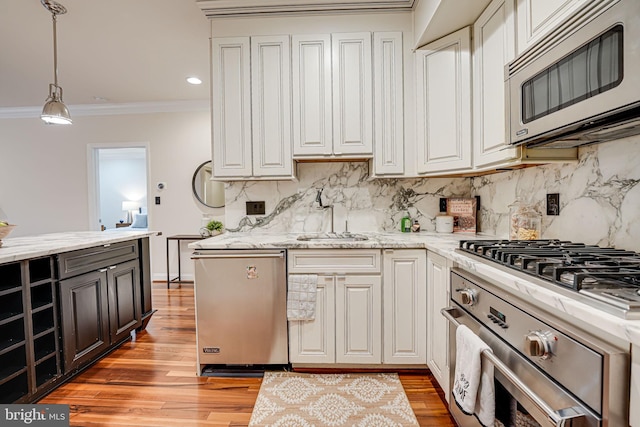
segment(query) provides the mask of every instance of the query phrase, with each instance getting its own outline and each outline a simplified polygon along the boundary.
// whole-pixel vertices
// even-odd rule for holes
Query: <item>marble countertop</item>
[[[67,232],[10,238],[3,239],[0,249],[0,264],[34,258],[107,244],[137,239],[158,234],[157,232],[151,231],[125,231],[111,232],[89,231],[81,231],[79,232]]]
[[[624,346],[629,344],[640,345],[640,320],[627,320],[605,312],[586,304],[579,299],[553,289],[554,285],[542,286],[527,278],[525,274],[517,275],[455,250],[459,247],[459,241],[469,239],[492,239],[496,236],[481,233],[473,235],[459,233],[451,234],[442,234],[431,232],[409,233],[389,232],[379,233],[356,233],[367,236],[369,240],[343,242],[334,240],[320,241],[299,241],[297,233],[227,233],[188,244],[191,249],[271,249],[275,248],[298,249],[320,249],[343,248],[359,249],[376,248],[423,248],[439,254],[453,261],[455,267],[459,267],[493,283],[506,292],[532,303],[538,308],[563,317],[566,322],[609,341],[614,336],[619,346]]]

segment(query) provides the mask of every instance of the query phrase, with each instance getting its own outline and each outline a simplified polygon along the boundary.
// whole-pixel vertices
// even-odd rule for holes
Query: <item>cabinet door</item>
[[[348,275],[346,276],[336,276],[336,294],[335,298],[336,322],[335,328],[336,350],[336,363],[351,363],[378,364],[382,362],[381,347],[381,310],[381,276],[362,276]]]
[[[514,58],[515,52],[514,43],[515,35],[514,20],[513,16],[514,0],[495,0],[485,10],[474,25],[474,74],[473,123],[474,133],[473,138],[474,148],[473,155],[475,167],[485,166],[513,159],[518,156],[519,149],[513,148],[504,149],[509,145],[508,137],[505,102],[504,66]]]
[[[251,89],[253,160],[253,176],[269,177],[292,176],[291,109],[291,65],[289,36],[264,36],[251,38]]]
[[[115,343],[128,338],[131,331],[141,325],[140,300],[140,293],[139,295],[140,283],[139,262],[136,260],[109,267],[107,275],[109,306],[109,319],[111,343]]]
[[[335,313],[334,309],[335,295],[335,276],[318,276],[316,300],[316,314],[314,320],[306,321],[289,321],[289,358],[291,363],[335,363]]]
[[[60,281],[60,297],[63,338],[63,351],[65,363],[65,374],[91,360],[108,349],[109,345],[108,302],[107,297],[107,276],[106,271],[93,272]]]
[[[471,96],[470,89],[471,77],[470,54],[470,29],[467,27],[440,39],[416,51],[417,87],[416,133],[417,153],[417,173],[441,172],[465,170],[471,168]]]
[[[302,157],[312,155],[329,156],[333,153],[332,133],[331,38],[330,35],[292,35],[293,124],[293,155]]]
[[[440,310],[449,305],[449,269],[448,259],[428,251],[427,260],[427,302],[428,306],[427,315],[427,364],[443,390],[448,402],[450,388],[448,355],[449,351],[448,324],[446,319],[441,315]]]
[[[593,4],[602,2],[602,0],[567,0],[563,1],[551,0],[517,0],[517,50],[518,54],[537,43],[548,34],[555,27],[563,22],[572,14],[589,3]]]
[[[250,44],[249,37],[233,37],[231,38],[213,38],[212,43],[212,133],[213,173],[214,177],[251,177],[252,171],[250,64]]]
[[[404,173],[404,133],[403,60],[402,32],[383,32],[374,34],[374,121],[375,125],[374,140],[374,166],[376,175],[400,174]]]
[[[357,154],[371,156],[373,152],[373,130],[372,77],[371,32],[361,33],[342,33],[332,34],[332,70],[333,92],[333,149],[336,156]]]
[[[426,364],[426,284],[426,250],[384,250],[383,305],[383,335],[384,353],[383,362],[397,364]]]

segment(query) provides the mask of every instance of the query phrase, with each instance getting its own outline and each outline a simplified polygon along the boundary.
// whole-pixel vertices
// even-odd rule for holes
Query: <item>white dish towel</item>
[[[287,304],[287,320],[315,320],[317,284],[317,275],[312,275],[290,274],[288,281]]]
[[[456,330],[456,360],[453,395],[457,405],[466,415],[475,415],[483,426],[493,426],[495,419],[494,368],[492,363],[486,361],[483,363],[481,355],[483,351],[492,351],[487,345],[465,325],[459,325]]]

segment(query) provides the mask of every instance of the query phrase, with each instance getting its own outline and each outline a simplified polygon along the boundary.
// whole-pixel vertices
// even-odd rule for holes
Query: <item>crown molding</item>
[[[177,101],[149,102],[117,103],[105,104],[89,104],[67,105],[72,117],[85,116],[101,116],[114,115],[137,114],[164,113],[199,111],[208,111],[210,108],[210,102],[207,98],[203,100]],[[40,117],[42,110],[42,106],[36,106],[34,107],[6,107],[0,108],[0,119],[17,118],[29,118]]]
[[[298,0],[293,5],[291,1],[286,2],[282,0],[197,0],[197,4],[207,17],[212,18],[240,16],[274,14],[292,14],[328,12],[396,11],[410,11],[413,7],[416,0],[353,0],[346,2],[338,0]]]

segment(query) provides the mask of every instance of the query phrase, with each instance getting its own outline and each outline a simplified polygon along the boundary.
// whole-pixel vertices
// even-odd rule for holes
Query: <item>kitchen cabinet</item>
[[[496,0],[489,5],[473,25],[474,36],[473,67],[473,150],[474,167],[479,167],[511,160],[519,156],[519,148],[509,148],[506,114],[505,97],[504,66],[515,57],[515,49],[514,0]]]
[[[373,172],[376,176],[393,175],[402,175],[404,171],[404,110],[403,59],[403,43],[402,32],[375,32],[374,37],[374,53],[373,57],[374,65],[374,150]]]
[[[357,33],[335,33],[328,35],[293,35],[293,99],[294,157],[299,159],[312,158],[356,158],[371,157],[373,153],[373,123],[372,44],[370,31]]]
[[[460,30],[433,42],[416,51],[416,83],[417,89],[416,130],[417,172],[421,175],[469,170],[472,166],[471,153],[471,37],[470,28],[466,27]]]
[[[60,280],[59,285],[62,326],[62,336],[64,360],[64,372],[68,373],[91,362],[117,344],[128,338],[130,333],[142,325],[141,279],[138,241],[134,240],[100,247],[78,250],[58,255]]]
[[[599,0],[568,0],[564,1],[548,0],[517,0],[517,53],[518,55],[539,42],[543,39],[556,27],[564,22],[575,12],[588,6],[590,8],[595,7],[600,3],[604,3],[607,1]]]
[[[229,179],[265,178],[274,179],[292,178],[293,170],[291,144],[291,86],[290,81],[291,67],[289,35],[280,36],[230,37],[212,38],[212,133],[213,177]]]
[[[446,320],[440,313],[441,309],[449,306],[450,296],[449,286],[450,280],[450,269],[453,261],[431,251],[427,251],[427,364],[443,391],[448,402],[450,389],[449,376],[449,364],[448,360],[449,348],[448,324]]]
[[[289,359],[292,364],[323,364],[334,363],[357,364],[379,364],[382,360],[382,295],[380,271],[380,250],[356,250],[333,249],[329,250],[292,250],[288,252],[289,274],[318,274],[316,314],[314,321],[289,321]]]
[[[422,249],[402,249],[398,250],[388,249],[383,251],[383,317],[384,321],[383,330],[383,363],[402,364],[426,364],[427,318],[427,304],[426,251]]]
[[[473,166],[476,171],[510,167],[519,165],[574,161],[578,158],[576,148],[560,149],[528,149],[522,146],[510,147],[506,110],[504,72],[505,65],[515,58],[515,0],[494,0],[474,23],[473,76]]]
[[[61,374],[61,364],[58,343],[58,315],[53,262],[51,256],[10,263],[0,265],[0,403],[29,402],[42,395],[46,390],[51,389]]]

